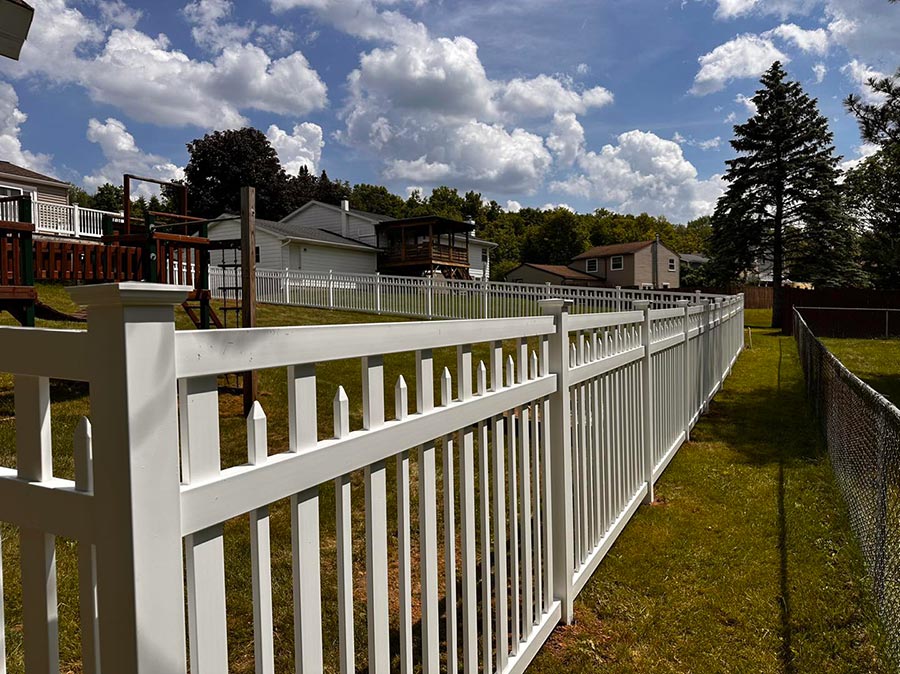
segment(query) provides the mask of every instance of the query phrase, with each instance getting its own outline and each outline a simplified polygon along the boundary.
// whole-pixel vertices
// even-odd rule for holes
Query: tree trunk
[[[771,328],[780,327],[782,320],[782,315],[784,298],[783,275],[783,182],[779,179],[775,187],[775,211],[773,227],[773,306]]]

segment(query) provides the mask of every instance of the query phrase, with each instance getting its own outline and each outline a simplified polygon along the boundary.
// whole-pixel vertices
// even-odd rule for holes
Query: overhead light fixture
[[[0,0],[0,55],[18,61],[22,46],[28,34],[33,19],[34,9],[22,0]]]

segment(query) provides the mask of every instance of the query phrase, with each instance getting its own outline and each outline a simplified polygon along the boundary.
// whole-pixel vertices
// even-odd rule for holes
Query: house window
[[[670,287],[670,283],[666,282],[665,281],[662,285],[662,288],[665,289],[669,289]]]
[[[260,262],[260,250],[259,246],[255,246],[255,261],[258,265]]]
[[[668,263],[668,271],[673,272],[677,271],[676,270],[676,259],[674,258],[669,258]]]
[[[610,271],[620,271],[624,269],[624,257],[621,255],[611,256],[610,263]]]
[[[0,185],[0,197],[18,196],[23,194],[23,189],[15,187],[11,187]]]
[[[594,273],[598,272],[599,268],[599,259],[588,259],[586,262],[586,271]]]
[[[488,249],[484,248],[481,251],[481,259],[482,263],[487,263],[488,261]]]

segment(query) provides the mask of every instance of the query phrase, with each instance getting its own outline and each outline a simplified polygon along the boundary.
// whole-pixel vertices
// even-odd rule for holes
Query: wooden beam
[[[242,308],[241,313],[242,327],[248,328],[256,327],[256,310],[255,235],[255,187],[241,187],[241,240]],[[258,371],[244,372],[243,385],[244,415],[248,414],[258,396]]]

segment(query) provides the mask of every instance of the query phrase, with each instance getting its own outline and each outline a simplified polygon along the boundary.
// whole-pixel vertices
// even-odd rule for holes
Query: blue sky
[[[862,90],[866,74],[892,73],[900,62],[900,5],[881,0],[631,0],[618,2],[510,0],[296,0],[143,2],[119,0],[36,0],[34,25],[19,62],[0,61],[0,157],[92,189],[107,180],[120,183],[123,171],[177,178],[188,157],[184,144],[212,130],[254,125],[268,135],[286,168],[294,173],[302,165],[351,182],[383,183],[399,194],[440,184],[479,191],[508,208],[562,203],[582,212],[599,208],[663,214],[679,222],[710,212],[720,192],[733,124],[747,118],[759,74],[777,57],[818,101],[831,123],[839,153],[850,161],[872,150],[860,144],[855,122],[842,110],[842,97]]]

